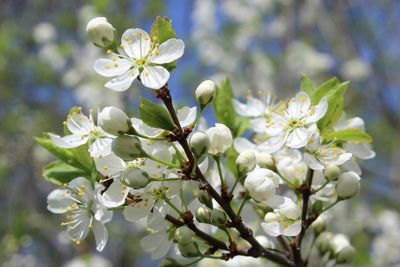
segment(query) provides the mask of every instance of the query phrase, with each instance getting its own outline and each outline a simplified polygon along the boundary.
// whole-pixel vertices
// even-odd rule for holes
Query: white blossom
[[[158,89],[167,83],[170,75],[167,69],[161,65],[172,62],[180,58],[184,52],[184,43],[181,39],[172,38],[158,45],[156,37],[152,40],[146,31],[136,28],[126,30],[123,35],[121,41],[121,47],[120,54],[113,53],[111,59],[98,59],[95,63],[95,71],[99,74],[106,77],[115,77],[105,84],[105,87],[117,91],[123,91],[127,90],[135,79],[139,77],[144,86],[153,89]]]

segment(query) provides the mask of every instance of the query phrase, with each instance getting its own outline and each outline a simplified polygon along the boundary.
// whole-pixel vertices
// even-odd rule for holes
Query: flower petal
[[[265,223],[261,223],[261,225],[266,234],[267,234],[273,237],[276,237],[282,234],[282,230],[283,230],[281,226],[277,221],[272,221],[274,222]]]
[[[249,150],[254,150],[256,149],[256,145],[248,140],[247,138],[239,137],[238,137],[234,139],[234,141],[233,145],[236,151],[240,153]]]
[[[72,134],[77,135],[88,135],[92,129],[93,128],[93,124],[88,117],[82,114],[76,114],[67,120],[67,127],[71,132]]]
[[[146,66],[148,67],[144,67],[144,69],[140,75],[141,82],[142,82],[144,86],[149,87],[147,88],[158,89],[162,87],[162,86],[166,84],[170,76],[170,74],[164,67],[158,66]]]
[[[91,156],[95,158],[105,156],[110,154],[111,152],[111,147],[112,139],[110,138],[97,138],[89,147],[89,151]]]
[[[182,127],[186,127],[192,124],[196,118],[197,108],[195,107],[190,108],[186,106],[177,111],[177,116],[180,122],[181,126]]]
[[[308,124],[310,123],[314,123],[320,120],[325,114],[328,108],[328,104],[327,97],[323,97],[320,101],[318,105],[310,109],[307,115],[306,123]]]
[[[101,203],[102,204],[107,207],[110,208],[118,207],[125,203],[125,200],[128,194],[129,190],[122,184],[120,180],[116,179],[115,178],[113,182],[103,194],[99,194],[99,199]]]
[[[121,158],[117,157],[114,153],[110,153],[109,155],[97,158],[94,159],[96,167],[97,170],[104,176],[110,176],[114,177],[120,175],[126,168],[126,164]]]
[[[121,44],[126,54],[130,57],[134,59],[141,59],[145,58],[148,54],[150,50],[150,38],[148,34],[148,33],[141,29],[136,28],[132,28],[125,31],[121,39]]]
[[[138,203],[134,205],[136,206],[128,206],[128,207],[124,209],[123,213],[124,217],[127,221],[134,222],[135,222],[147,216],[151,210],[153,206],[152,200],[149,199],[150,203],[149,202],[146,206],[145,203]]]
[[[87,142],[88,139],[89,138],[76,135],[70,135],[62,137],[49,133],[49,136],[53,144],[59,147],[64,148],[74,148],[84,144]]]
[[[136,68],[134,68],[114,78],[106,83],[105,86],[107,88],[116,91],[124,91],[128,89],[131,85],[134,80],[136,79],[139,74],[139,70]]]
[[[275,136],[270,137],[268,140],[258,146],[258,149],[261,151],[269,153],[274,153],[281,149],[284,144],[285,144],[287,137],[287,136],[286,132]]]
[[[131,118],[132,126],[133,126],[137,132],[146,136],[152,137],[156,137],[160,135],[163,131],[162,129],[154,128],[147,125],[143,123],[143,121],[137,118]]]
[[[156,55],[150,60],[152,63],[159,64],[169,63],[174,61],[178,59],[183,55],[185,46],[184,42],[179,39],[173,38],[166,41],[159,46],[155,51],[158,51],[158,55]]]
[[[282,235],[287,236],[296,236],[300,233],[301,229],[301,224],[299,220],[297,221],[296,221],[292,224],[288,226],[288,227],[284,229]]]
[[[306,128],[302,127],[297,127],[299,128],[295,128],[291,133],[289,133],[287,140],[287,146],[293,148],[300,148],[306,146],[310,133]]]
[[[324,169],[324,165],[319,162],[314,156],[308,153],[304,153],[304,161],[307,165],[310,168],[314,170],[322,170]]]
[[[54,190],[48,195],[47,200],[47,209],[51,212],[57,214],[61,214],[67,212],[68,210],[74,202],[74,201],[67,197],[68,193],[68,191],[64,189],[58,189]]]
[[[120,75],[126,73],[132,66],[132,61],[116,57],[112,59],[114,60],[108,59],[100,59],[96,60],[94,67],[95,71],[99,74],[105,77],[111,77]]]
[[[304,92],[300,92],[293,98],[289,101],[288,107],[287,111],[290,118],[302,118],[306,113],[309,109],[311,101],[310,102],[310,97],[305,93]]]
[[[244,104],[235,99],[232,99],[232,103],[236,113],[242,116],[249,117],[257,117],[262,115],[266,112],[266,108],[263,102],[258,99],[252,97],[247,100],[246,104]]]
[[[357,143],[348,142],[343,145],[343,147],[344,149],[352,153],[357,157],[364,160],[373,158],[375,157],[375,153],[372,149],[370,144],[366,143],[356,144]]]
[[[103,250],[108,240],[108,232],[103,223],[94,220],[92,226],[92,228],[94,235],[96,243],[96,248],[99,252]]]

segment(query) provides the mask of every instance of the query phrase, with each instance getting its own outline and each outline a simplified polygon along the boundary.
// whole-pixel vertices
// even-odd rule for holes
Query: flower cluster
[[[72,109],[65,123],[65,137],[50,133],[36,140],[60,159],[44,168],[44,176],[52,182],[64,185],[64,189],[56,189],[48,195],[48,209],[54,213],[66,215],[65,225],[72,240],[79,244],[92,229],[97,245],[97,250],[101,251],[107,243],[108,235],[104,224],[111,221],[113,212],[121,211],[126,220],[146,228],[150,232],[141,242],[142,248],[156,258],[164,258],[168,253],[195,260],[181,259],[182,263],[168,257],[161,263],[165,266],[187,266],[206,258],[226,260],[264,258],[284,266],[302,266],[313,257],[345,264],[351,261],[355,252],[346,237],[325,231],[328,225],[325,212],[340,202],[353,197],[359,192],[361,170],[356,161],[374,157],[370,137],[365,131],[364,122],[358,117],[346,121],[343,111],[343,97],[348,85],[333,78],[320,86],[315,86],[304,76],[302,80],[302,91],[288,101],[276,102],[269,96],[265,102],[249,96],[245,104],[232,98],[232,89],[228,80],[219,86],[209,80],[202,82],[194,92],[200,107],[186,107],[175,109],[167,83],[176,61],[184,53],[184,42],[176,38],[169,19],[157,18],[149,35],[142,29],[128,29],[123,33],[120,45],[116,44],[116,29],[103,18],[96,18],[87,25],[88,35],[97,46],[104,48],[110,59],[99,59],[94,64],[95,71],[102,76],[114,77],[104,86],[117,91],[127,90],[134,80],[139,80],[154,93],[164,106],[141,98],[139,107],[140,118],[129,116],[118,107],[105,107],[97,113],[97,124],[91,110],[88,117],[78,108]],[[304,237],[313,239],[318,251],[307,256],[301,255]],[[201,114],[212,104],[218,121],[210,128]],[[177,250],[170,250],[171,244],[176,244]]]

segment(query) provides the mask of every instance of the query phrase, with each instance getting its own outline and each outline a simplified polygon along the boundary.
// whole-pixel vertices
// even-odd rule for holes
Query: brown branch
[[[199,186],[207,191],[217,202],[229,217],[233,226],[237,229],[241,237],[250,243],[252,247],[247,251],[246,256],[259,257],[264,257],[269,259],[284,266],[290,267],[294,267],[295,265],[285,257],[276,253],[266,249],[257,241],[253,235],[252,230],[243,223],[241,217],[236,215],[236,214],[228,202],[220,195],[217,192],[207,181],[200,170],[197,165],[195,167],[195,159],[192,153],[181,126],[174,107],[172,101],[167,84],[158,90],[157,97],[161,99],[169,112],[171,117],[177,128],[176,134],[178,141],[184,150],[190,164],[190,170],[196,168],[195,174],[196,174],[195,179],[199,182]]]

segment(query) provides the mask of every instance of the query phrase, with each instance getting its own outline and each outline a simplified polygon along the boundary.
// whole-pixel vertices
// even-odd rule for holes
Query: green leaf
[[[317,88],[311,96],[310,94],[310,96],[312,100],[312,104],[314,105],[318,104],[321,99],[329,94],[332,94],[332,92],[340,83],[336,77],[334,77],[326,81]]]
[[[140,112],[140,116],[144,123],[148,125],[149,126],[170,131],[172,131],[175,127],[175,126],[167,110],[160,105],[148,101],[142,97],[141,96],[139,107]]]
[[[250,128],[250,124],[248,119],[237,115],[233,107],[232,101],[233,97],[233,93],[231,85],[229,79],[225,79],[217,89],[216,95],[213,104],[214,111],[218,121],[224,124],[231,129],[232,133],[235,137],[243,134],[246,130]]]
[[[74,179],[81,176],[86,177],[90,177],[90,172],[85,171],[70,165],[60,160],[56,160],[47,165],[43,168],[43,175],[46,180],[57,185],[62,185],[69,182]]]
[[[157,16],[151,28],[151,32],[150,33],[151,37],[155,42],[160,44],[172,38],[176,38],[176,33],[172,26],[172,22],[168,18],[164,17]],[[167,70],[171,72],[176,66],[176,61],[170,63],[164,64],[163,65]]]
[[[226,156],[226,164],[228,168],[232,173],[238,180],[239,174],[236,164],[236,160],[239,155],[239,153],[232,147],[227,151]]]
[[[311,97],[313,94],[315,90],[315,89],[310,79],[304,74],[302,74],[301,77],[301,91],[305,92],[306,93]]]
[[[34,137],[35,142],[47,150],[56,157],[62,161],[70,165],[83,170],[90,170],[92,166],[93,162],[87,150],[87,145],[79,146],[81,147],[67,149],[65,148],[61,148],[53,144],[47,133],[43,133],[43,137]]]
[[[357,129],[346,129],[344,130],[338,131],[330,133],[326,136],[325,135],[325,140],[329,142],[333,140],[341,142],[349,142],[364,143],[368,143],[373,141],[372,137],[368,134],[364,132]]]
[[[345,82],[337,84],[329,90],[321,98],[324,96],[327,96],[328,102],[328,107],[327,111],[322,119],[318,123],[319,130],[321,129],[332,126],[338,121],[341,116],[343,112],[344,100],[344,95],[347,90],[349,86],[349,82]]]
[[[154,36],[156,39],[155,41],[158,43],[162,43],[168,40],[169,39],[174,38],[176,37],[176,33],[172,26],[172,22],[167,17],[163,17],[157,16],[155,20],[152,25],[150,34],[152,38],[152,41]]]

